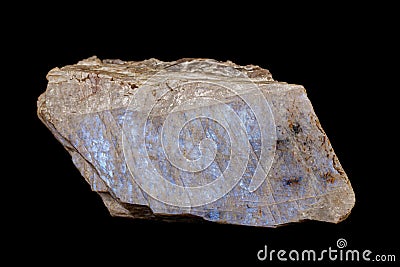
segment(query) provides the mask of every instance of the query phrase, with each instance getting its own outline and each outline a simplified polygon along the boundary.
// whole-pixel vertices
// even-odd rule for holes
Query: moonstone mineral
[[[94,191],[98,193],[112,216],[153,219],[208,221],[242,225],[272,227],[305,220],[315,220],[338,223],[348,216],[355,203],[355,195],[346,174],[342,168],[302,86],[274,81],[269,71],[253,65],[240,66],[230,62],[220,62],[209,59],[183,59],[172,62],[165,62],[155,59],[134,62],[118,60],[100,60],[95,56],[72,65],[53,69],[47,74],[48,84],[47,90],[38,99],[38,116],[71,155],[73,162]]]

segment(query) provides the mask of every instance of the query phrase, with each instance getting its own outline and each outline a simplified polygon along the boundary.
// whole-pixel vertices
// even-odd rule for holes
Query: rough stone
[[[38,116],[71,155],[74,163],[94,191],[98,192],[111,215],[136,218],[171,220],[193,220],[255,226],[272,227],[304,220],[316,220],[337,223],[345,219],[350,213],[355,203],[355,195],[346,174],[341,166],[302,86],[274,81],[269,71],[253,65],[239,66],[231,62],[220,62],[209,59],[183,59],[172,62],[164,62],[154,59],[137,62],[127,62],[120,60],[101,60],[91,57],[76,64],[53,69],[47,74],[48,84],[47,90],[38,99]]]

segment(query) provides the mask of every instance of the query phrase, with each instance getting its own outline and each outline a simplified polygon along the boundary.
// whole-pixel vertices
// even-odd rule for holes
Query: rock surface
[[[253,65],[239,66],[231,62],[220,62],[208,59],[183,59],[172,62],[164,62],[154,59],[137,62],[127,62],[119,60],[102,60],[92,57],[73,65],[53,69],[47,74],[48,84],[47,90],[38,98],[38,116],[71,155],[74,163],[94,191],[98,192],[111,215],[138,218],[172,220],[204,220],[232,224],[271,227],[304,220],[316,220],[336,223],[345,219],[350,213],[355,201],[353,189],[332,148],[330,143],[317,118],[303,86],[274,81],[269,71]]]

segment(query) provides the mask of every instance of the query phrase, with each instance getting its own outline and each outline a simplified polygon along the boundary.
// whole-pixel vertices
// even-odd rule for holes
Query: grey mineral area
[[[338,223],[348,216],[355,203],[355,195],[348,179],[324,131],[302,86],[274,81],[269,71],[253,65],[239,66],[231,62],[220,62],[209,59],[183,59],[172,62],[165,62],[154,59],[141,61],[103,60],[92,57],[75,64],[53,69],[47,74],[48,84],[47,89],[38,99],[38,116],[70,154],[75,165],[94,191],[100,195],[105,205],[113,216],[150,219],[175,220],[184,219],[243,225],[270,227],[306,220],[314,220]]]

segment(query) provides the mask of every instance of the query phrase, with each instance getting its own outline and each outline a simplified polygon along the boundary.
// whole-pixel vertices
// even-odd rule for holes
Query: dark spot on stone
[[[287,139],[278,139],[276,142],[276,149],[281,150],[285,149],[289,143],[289,139],[285,138]]]
[[[278,139],[277,141],[277,145],[279,145],[287,143],[288,139]]]
[[[297,185],[301,182],[302,178],[300,177],[291,177],[289,178],[284,178],[283,180],[284,186],[290,186]]]
[[[138,87],[138,86],[134,84],[132,84],[130,85],[131,89],[139,88]]]
[[[295,123],[291,125],[291,127],[293,131],[295,134],[300,134],[298,133],[302,132],[301,126],[297,123]]]

